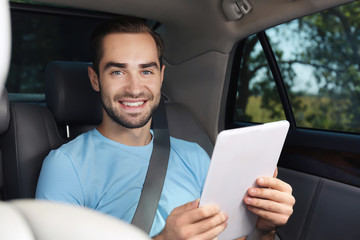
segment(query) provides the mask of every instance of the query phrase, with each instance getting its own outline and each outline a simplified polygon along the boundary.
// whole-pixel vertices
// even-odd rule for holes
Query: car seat
[[[4,196],[5,200],[19,198],[33,198],[35,191],[39,174],[43,160],[50,150],[58,147],[65,141],[59,136],[55,121],[50,111],[47,107],[38,105],[22,103],[9,103],[10,113],[10,121],[8,129],[0,137],[0,144],[2,151],[4,182]]]
[[[8,129],[10,117],[8,97],[6,89],[3,89],[3,90],[0,96],[0,135],[1,135]],[[2,158],[3,152],[1,146],[0,151],[0,200],[4,200],[4,188],[3,177]]]
[[[0,239],[5,240],[15,239],[28,240],[46,240],[50,239],[55,240],[75,240],[79,239],[96,240],[100,240],[104,239],[109,240],[121,239],[130,240],[151,240],[148,236],[139,229],[129,224],[107,215],[87,209],[65,204],[56,203],[44,201],[26,200],[16,200],[14,201],[0,202]]]

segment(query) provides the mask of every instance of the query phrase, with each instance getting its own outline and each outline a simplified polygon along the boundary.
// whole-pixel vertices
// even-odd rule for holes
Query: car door
[[[291,125],[279,162],[280,178],[292,184],[297,202],[294,209],[294,214],[285,228],[281,232],[285,239],[359,239],[359,232],[353,222],[360,217],[360,208],[356,203],[360,194],[360,81],[360,17],[360,3],[356,1],[348,4],[333,8],[274,27],[251,36],[239,42],[236,49],[229,90],[226,119],[227,128],[232,128],[273,121],[287,119]],[[344,238],[344,233],[350,238]]]

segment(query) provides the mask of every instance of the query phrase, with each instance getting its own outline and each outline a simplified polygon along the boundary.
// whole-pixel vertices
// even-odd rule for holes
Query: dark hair
[[[160,68],[162,65],[162,57],[164,49],[164,45],[162,40],[158,34],[156,33],[147,25],[145,20],[138,18],[134,17],[122,16],[106,21],[98,26],[91,35],[90,44],[93,67],[96,73],[99,74],[99,65],[100,61],[103,56],[103,52],[102,43],[105,36],[112,33],[149,33],[153,38],[155,42],[157,47],[157,51],[160,64]]]

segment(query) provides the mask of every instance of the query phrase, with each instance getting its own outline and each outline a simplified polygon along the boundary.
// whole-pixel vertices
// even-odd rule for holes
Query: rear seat
[[[5,199],[31,198],[35,196],[36,185],[43,160],[51,149],[56,149],[64,143],[84,132],[94,128],[101,120],[101,105],[96,92],[92,90],[87,74],[89,63],[71,62],[52,62],[47,67],[45,73],[45,94],[48,107],[22,103],[10,103],[10,125],[7,131],[0,138],[1,149],[4,149],[3,158],[5,189]],[[202,127],[186,108],[178,104],[167,102],[166,106],[169,123],[170,136],[196,142],[204,148],[210,155],[212,150],[212,143]]]

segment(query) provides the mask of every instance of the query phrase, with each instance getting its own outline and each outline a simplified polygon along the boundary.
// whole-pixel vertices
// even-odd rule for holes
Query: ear
[[[90,65],[88,68],[88,75],[93,89],[98,92],[100,91],[99,82],[98,74],[95,71]]]
[[[161,71],[161,83],[163,83],[164,77],[165,65],[163,65]]]

